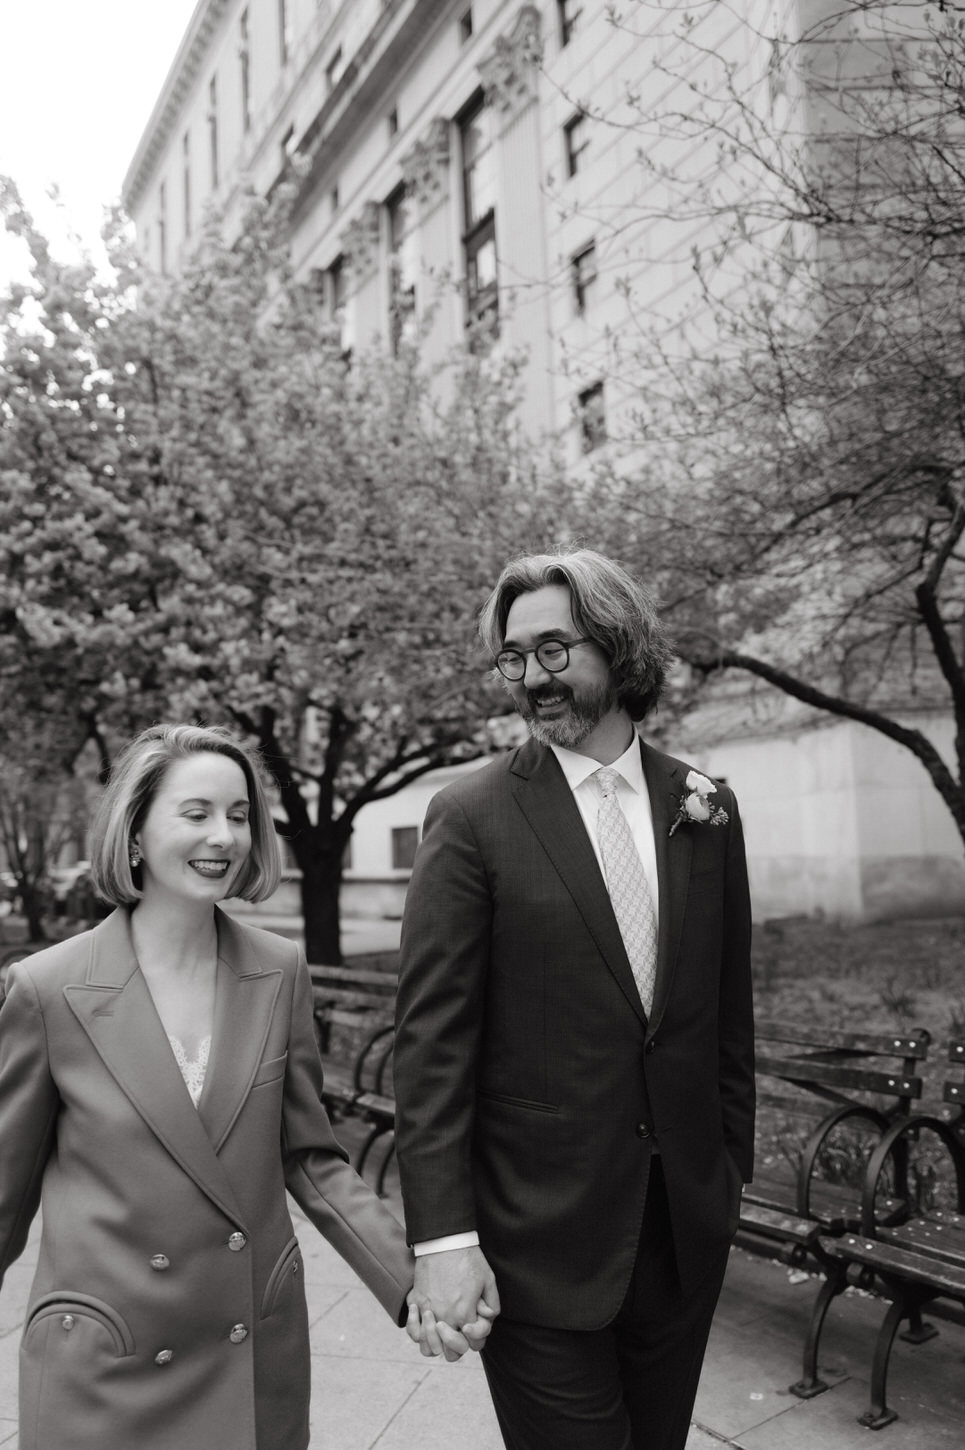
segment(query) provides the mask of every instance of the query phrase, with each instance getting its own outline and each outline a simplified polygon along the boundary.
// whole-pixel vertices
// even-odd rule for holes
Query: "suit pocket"
[[[29,1353],[34,1341],[46,1339],[48,1352],[52,1345],[51,1336],[60,1336],[74,1345],[79,1338],[86,1347],[102,1349],[108,1342],[117,1358],[133,1355],[135,1348],[134,1338],[123,1318],[107,1304],[93,1297],[81,1294],[73,1295],[55,1292],[42,1297],[32,1308],[24,1329],[21,1352]]]
[[[263,1298],[261,1313],[262,1320],[269,1317],[282,1305],[287,1294],[300,1282],[302,1274],[302,1260],[297,1239],[293,1237],[286,1246],[269,1277]]]
[[[481,1091],[477,1094],[481,1100],[498,1103],[529,1111],[554,1114],[559,1114],[559,1106],[488,1091]]]
[[[284,1077],[288,1057],[287,1053],[279,1057],[262,1063],[252,1083],[252,1089],[278,1080]]]

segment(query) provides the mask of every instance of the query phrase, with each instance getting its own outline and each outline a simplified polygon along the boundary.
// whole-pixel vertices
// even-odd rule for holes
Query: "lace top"
[[[193,1104],[197,1108],[203,1087],[211,1044],[211,1037],[207,1036],[201,1039],[197,1058],[189,1060],[179,1039],[168,1034],[168,1039]]]

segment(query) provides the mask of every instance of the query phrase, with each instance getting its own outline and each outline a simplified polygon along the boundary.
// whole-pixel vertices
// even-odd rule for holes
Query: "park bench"
[[[901,1322],[908,1319],[908,1328],[899,1338],[918,1345],[937,1335],[937,1328],[922,1320],[922,1309],[930,1303],[937,1312],[941,1300],[965,1307],[965,1079],[958,1072],[943,1081],[941,1103],[932,1110],[919,1110],[890,1126],[869,1160],[863,1187],[861,1222],[857,1230],[823,1242],[823,1248],[843,1269],[856,1269],[858,1287],[881,1290],[891,1302],[880,1327],[873,1354],[870,1404],[858,1422],[870,1429],[881,1429],[898,1417],[887,1405],[886,1390],[890,1357]],[[880,1212],[880,1189],[894,1151],[900,1144],[917,1151],[910,1167],[916,1190],[898,1217]],[[948,1045],[948,1061],[957,1069],[965,1068],[965,1038],[955,1038]],[[936,1153],[939,1164],[947,1169],[954,1208],[944,1206],[939,1193],[942,1177],[936,1169]]]
[[[804,1342],[802,1377],[789,1388],[797,1397],[808,1398],[826,1389],[817,1372],[817,1350],[823,1323],[832,1300],[848,1286],[846,1268],[826,1245],[861,1224],[863,1178],[869,1161],[894,1124],[905,1119],[922,1093],[920,1067],[928,1052],[929,1034],[923,1030],[882,1034],[843,1031],[761,1020],[756,1025],[756,1076],[758,1100],[758,1172],[743,1193],[737,1243],[751,1251],[770,1254],[793,1267],[817,1272],[822,1277]],[[885,1220],[895,1220],[905,1213],[909,1195],[907,1144],[898,1136],[888,1154],[890,1193],[880,1195],[875,1211]]]
[[[381,1194],[392,1155],[391,1135],[394,1129],[395,1107],[392,1084],[393,1025],[397,972],[349,964],[338,967],[310,965],[316,1035],[324,1067],[323,1100],[333,1120],[358,1118],[368,1128],[353,1164],[361,1175],[369,1165],[377,1145],[387,1146],[376,1169],[375,1189]]]

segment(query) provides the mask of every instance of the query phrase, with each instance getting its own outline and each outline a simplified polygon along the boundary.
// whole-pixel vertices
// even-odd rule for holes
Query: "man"
[[[671,652],[648,594],[621,567],[591,550],[519,558],[506,566],[481,616],[480,630],[532,739],[434,797],[411,880],[403,926],[395,1067],[398,1150],[408,1234],[417,1254],[415,1295],[423,1313],[423,1349],[453,1356],[486,1338],[483,1360],[505,1444],[513,1450],[683,1450],[709,1328],[738,1216],[741,1183],[751,1178],[754,1105],[749,903],[742,833],[733,794],[639,740],[634,726],[657,701]]]

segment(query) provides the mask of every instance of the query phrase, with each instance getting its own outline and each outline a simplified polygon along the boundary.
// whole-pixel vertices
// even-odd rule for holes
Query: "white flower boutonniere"
[[[685,781],[686,792],[679,798],[677,813],[672,823],[669,833],[671,837],[680,825],[690,823],[720,825],[726,824],[729,818],[727,812],[708,798],[715,793],[717,788],[713,782],[698,772],[690,770]]]

